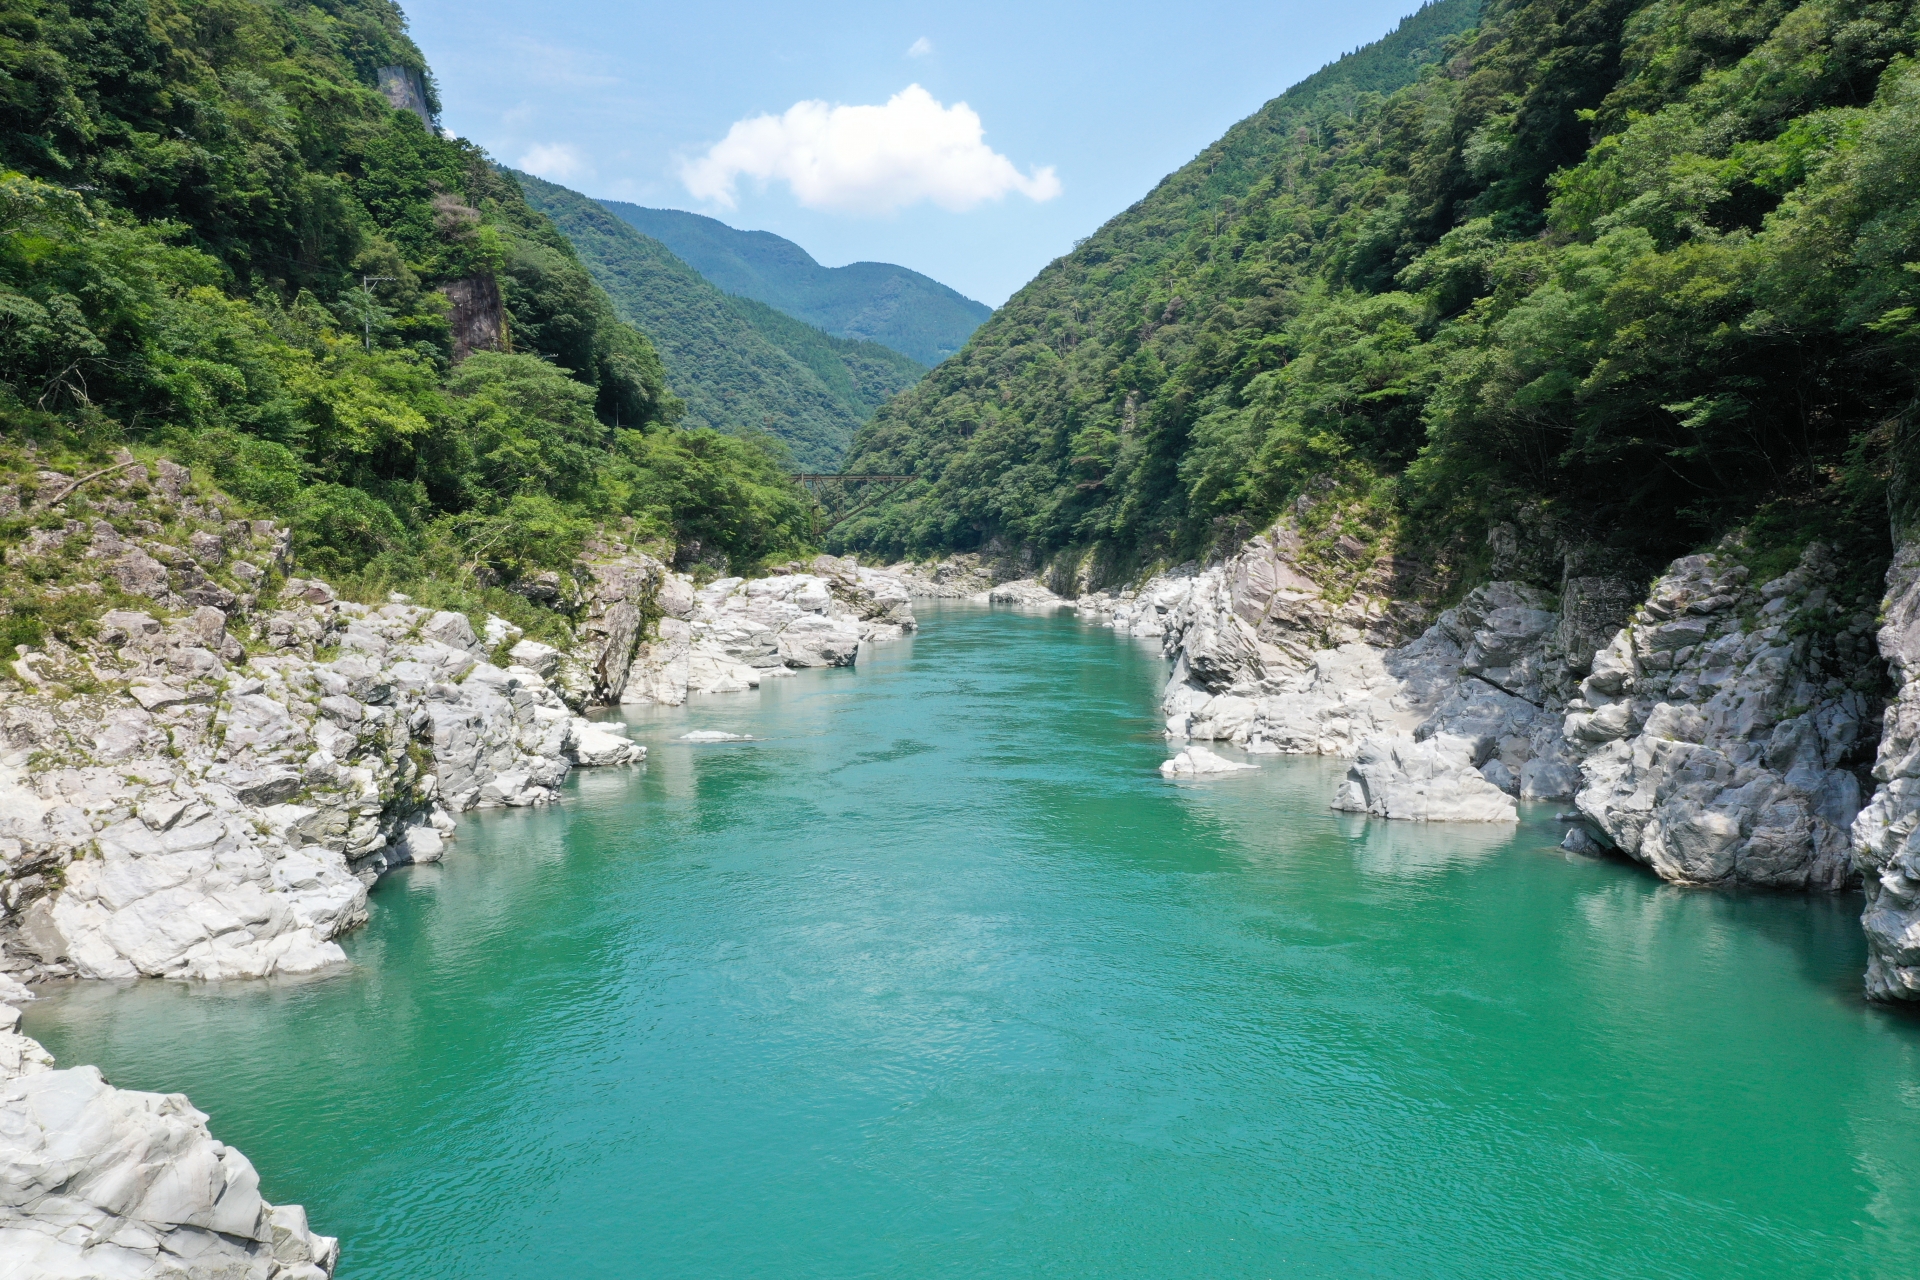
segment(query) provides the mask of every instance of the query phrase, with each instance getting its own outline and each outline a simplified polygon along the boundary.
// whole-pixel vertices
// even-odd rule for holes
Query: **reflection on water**
[[[559,807],[468,820],[444,865],[403,870],[380,885],[349,971],[299,983],[70,988],[36,1005],[28,1023],[65,1061],[97,1061],[122,1085],[185,1090],[261,1168],[269,1197],[299,1201],[346,1242],[342,1277],[597,1276],[1889,1276],[1920,1275],[1920,1021],[1863,1005],[1857,901],[1678,891],[1625,864],[1565,857],[1550,808],[1529,809],[1518,828],[1393,824],[1329,812],[1339,762],[1265,758],[1259,772],[1175,785],[1162,779],[1154,700],[1164,667],[1150,646],[1053,618],[931,607],[920,638],[864,656],[860,672],[812,672],[750,694],[628,715],[651,754],[645,769],[582,775]],[[677,743],[692,728],[754,734],[752,743]]]

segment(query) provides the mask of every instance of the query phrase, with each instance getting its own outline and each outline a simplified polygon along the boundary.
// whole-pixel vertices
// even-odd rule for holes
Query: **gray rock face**
[[[1393,819],[1423,821],[1516,822],[1518,812],[1511,797],[1482,775],[1474,741],[1448,734],[1438,734],[1420,741],[1406,735],[1373,737],[1362,745],[1331,806],[1335,809]]]
[[[326,585],[294,578],[273,610],[253,616],[251,627],[264,652],[223,658],[229,617],[205,605],[170,624],[134,611],[111,611],[100,619],[101,651],[83,660],[103,692],[59,701],[10,696],[2,705],[16,726],[0,763],[0,852],[8,873],[0,942],[14,971],[30,976],[225,978],[308,972],[344,959],[331,938],[365,918],[366,885],[390,866],[437,854],[456,813],[475,806],[544,804],[578,761],[613,765],[636,759],[640,749],[578,720],[536,670],[492,666],[465,616],[394,603],[375,609],[336,601]],[[49,756],[69,761],[66,767],[28,769]]]
[[[1856,859],[1867,898],[1862,920],[1870,954],[1865,986],[1870,997],[1883,1000],[1920,1001],[1920,847],[1914,836],[1920,828],[1920,543],[1910,538],[1899,546],[1889,570],[1877,647],[1891,669],[1897,694],[1884,713],[1882,734],[1871,777],[1879,784],[1852,827]]]
[[[1830,600],[1825,584],[1838,577],[1825,549],[1815,544],[1792,572],[1753,590],[1746,569],[1727,555],[1690,556],[1677,561],[1656,583],[1627,626],[1597,657],[1565,721],[1565,736],[1582,757],[1578,808],[1611,843],[1674,882],[1833,891],[1858,882],[1849,833],[1864,797],[1860,777],[1875,748],[1877,707],[1873,690],[1871,602]],[[1839,611],[1838,624],[1815,625]]]
[[[1412,642],[1389,648],[1363,640],[1365,619],[1388,614],[1370,605],[1342,620],[1297,602],[1287,605],[1288,624],[1276,630],[1271,603],[1263,607],[1272,642],[1264,639],[1231,589],[1234,581],[1272,581],[1271,541],[1255,540],[1252,553],[1270,566],[1256,575],[1212,569],[1170,584],[1148,583],[1136,598],[1156,602],[1178,596],[1164,617],[1163,642],[1175,664],[1164,701],[1170,737],[1239,742],[1255,752],[1367,757],[1369,763],[1342,795],[1355,811],[1450,821],[1448,806],[1430,803],[1389,804],[1370,797],[1431,792],[1437,785],[1436,761],[1413,747],[1443,735],[1467,741],[1474,761],[1473,795],[1483,784],[1522,799],[1570,798],[1579,782],[1577,763],[1561,735],[1561,707],[1575,680],[1561,641],[1561,617],[1539,591],[1500,581],[1477,588]],[[1352,638],[1330,648],[1309,649],[1299,619]],[[1460,820],[1512,820],[1510,803],[1489,818],[1483,806],[1463,805]],[[1120,610],[1113,625],[1140,625]],[[1405,775],[1395,784],[1388,775],[1404,767]],[[1296,571],[1288,591],[1302,591]]]
[[[800,669],[854,666],[862,644],[895,641],[916,627],[908,585],[893,575],[859,567],[853,560],[822,556],[807,566],[762,579],[722,578],[696,591],[683,575],[669,574],[666,581],[679,613],[659,617],[651,636],[637,643],[621,699],[628,704],[681,705],[689,696],[745,691]]]
[[[1791,574],[1754,588],[1731,554],[1677,560],[1631,614],[1632,590],[1620,579],[1568,572],[1560,600],[1511,581],[1483,584],[1408,643],[1382,643],[1415,614],[1339,584],[1321,585],[1324,565],[1307,561],[1289,519],[1221,565],[1154,578],[1137,589],[1081,598],[1081,613],[1133,634],[1158,635],[1174,665],[1163,704],[1170,738],[1237,743],[1252,753],[1327,753],[1356,761],[1334,804],[1350,811],[1421,820],[1512,820],[1515,800],[1579,799],[1582,847],[1612,845],[1676,882],[1832,890],[1859,880],[1851,849],[1857,833],[1872,882],[1869,931],[1886,957],[1876,974],[1920,973],[1920,885],[1904,850],[1920,807],[1903,774],[1920,728],[1904,735],[1897,703],[1881,759],[1882,793],[1859,826],[1863,770],[1877,740],[1870,602],[1828,598],[1836,568],[1816,545]],[[1920,615],[1919,592],[1901,578],[1881,644],[1900,671],[1910,621],[1896,602]],[[1874,977],[1887,990],[1920,978]],[[1366,571],[1404,582],[1412,569]]]
[[[57,1071],[41,1046],[18,1033],[18,1004],[31,997],[24,987],[0,976],[0,1274],[21,1278],[230,1277],[252,1280],[319,1280],[333,1273],[338,1242],[312,1232],[300,1206],[274,1206],[262,1200],[254,1168],[240,1152],[213,1139],[201,1114],[184,1097],[114,1089],[93,1066]]]

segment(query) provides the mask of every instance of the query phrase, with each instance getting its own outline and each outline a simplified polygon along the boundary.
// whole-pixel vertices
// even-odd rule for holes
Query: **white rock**
[[[1474,742],[1444,733],[1420,742],[1408,735],[1390,735],[1372,738],[1364,742],[1333,802],[1334,809],[1413,821],[1517,822],[1517,810],[1512,798],[1482,776],[1475,762]]]
[[[975,597],[979,602],[1035,609],[1046,608],[1071,607],[1074,602],[1062,598],[1036,580],[1029,578],[999,584]]]
[[[1206,748],[1195,746],[1182,751],[1159,766],[1161,772],[1165,777],[1188,776],[1199,776],[1257,770],[1257,765],[1240,763],[1224,759]]]
[[[0,1262],[0,1274],[12,1277],[258,1277],[265,1280],[332,1274],[338,1242],[312,1233],[297,1206],[273,1207],[260,1197],[256,1172],[243,1154],[212,1139],[204,1116],[182,1097],[113,1089],[92,1066],[67,1070],[37,1070],[0,1083]]]
[[[584,767],[605,767],[632,763],[644,758],[645,749],[607,725],[577,718],[572,723],[574,745],[572,749],[575,762]]]

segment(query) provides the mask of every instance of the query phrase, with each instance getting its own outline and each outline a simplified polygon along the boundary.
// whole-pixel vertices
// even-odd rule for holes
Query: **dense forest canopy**
[[[633,519],[641,535],[695,539],[746,563],[803,540],[811,519],[774,449],[753,441],[672,427],[679,411],[651,342],[618,318],[565,239],[476,148],[392,106],[377,88],[383,67],[412,73],[433,109],[433,82],[389,0],[0,0],[0,421],[8,438],[40,440],[45,458],[98,456],[118,445],[156,447],[211,469],[231,493],[291,522],[309,568],[377,585],[466,578],[483,585],[566,562],[597,522]]]
[[[1912,411],[1920,306],[1920,85],[1914,5],[1906,0],[1497,0],[1439,0],[1387,39],[1335,64],[1270,104],[1030,283],[922,386],[884,409],[859,439],[849,469],[917,473],[923,481],[834,531],[838,542],[893,553],[969,547],[997,537],[1045,553],[1093,547],[1119,568],[1214,550],[1308,493],[1327,494],[1438,553],[1472,557],[1491,523],[1516,518],[1582,530],[1641,567],[1704,544],[1741,524],[1780,544],[1824,533],[1885,562],[1887,485]]]
[[[764,432],[780,437],[799,466],[816,471],[836,471],[858,429],[881,403],[918,381],[927,370],[909,357],[874,342],[841,339],[745,296],[729,296],[669,249],[587,196],[533,176],[508,170],[532,206],[553,220],[623,318],[641,327],[657,345],[665,363],[668,382],[685,406],[682,424],[741,434]]]

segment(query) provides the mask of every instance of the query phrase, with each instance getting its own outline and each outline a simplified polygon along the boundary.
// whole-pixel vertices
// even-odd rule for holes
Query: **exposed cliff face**
[[[1869,949],[1867,992],[1878,999],[1920,1001],[1920,845],[1915,842],[1920,827],[1920,539],[1910,536],[1902,542],[1889,569],[1878,646],[1892,673],[1897,692],[1885,712],[1879,750],[1871,773],[1878,785],[1851,829],[1867,899],[1863,922]]]
[[[1754,587],[1747,569],[1727,554],[1683,557],[1658,579],[1630,622],[1597,658],[1566,721],[1566,737],[1583,756],[1579,807],[1612,844],[1675,882],[1831,890],[1859,883],[1849,833],[1863,797],[1862,777],[1874,754],[1882,677],[1873,647],[1873,601],[1831,599],[1829,585],[1839,577],[1827,551],[1816,543],[1792,572]]]

